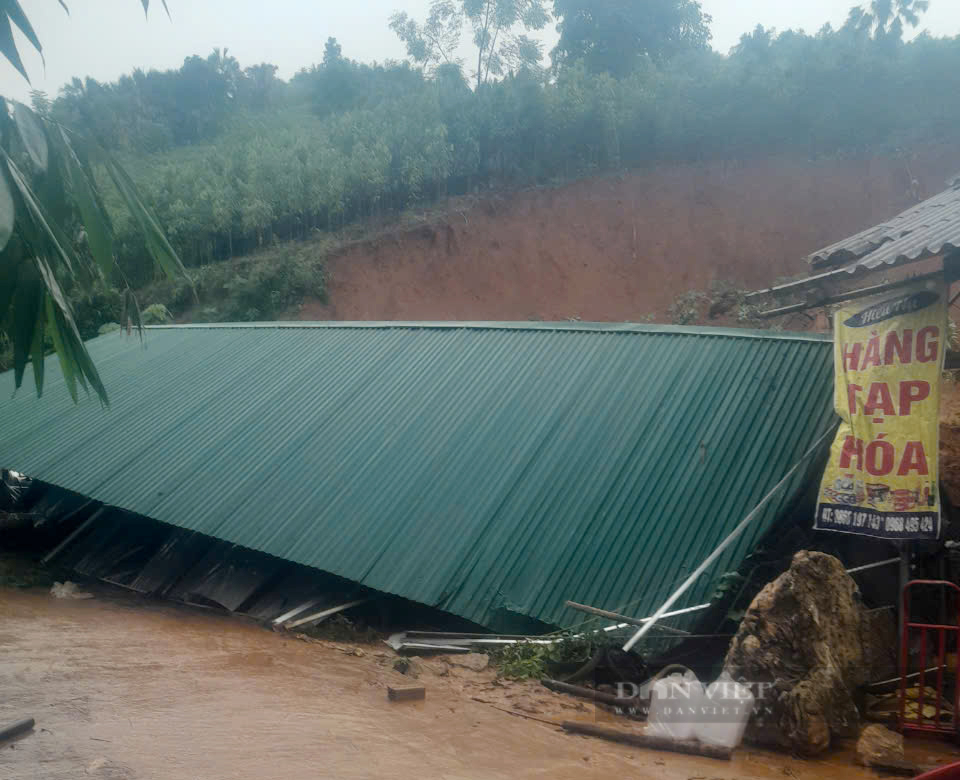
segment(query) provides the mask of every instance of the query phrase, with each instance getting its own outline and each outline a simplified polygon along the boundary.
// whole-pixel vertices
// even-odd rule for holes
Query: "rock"
[[[874,724],[864,728],[858,741],[856,749],[856,762],[865,766],[887,766],[896,765],[904,760],[904,743],[903,736],[878,724]]]
[[[456,667],[461,667],[478,672],[487,669],[489,665],[489,656],[485,654],[472,652],[466,654],[447,656],[445,660],[450,665]]]
[[[794,557],[789,570],[763,588],[751,604],[725,658],[725,670],[735,679],[757,684],[757,715],[749,722],[747,739],[776,745],[807,756],[825,752],[834,737],[855,737],[859,729],[859,715],[853,699],[856,688],[869,681],[873,669],[869,668],[871,654],[880,658],[885,653],[864,650],[875,641],[876,621],[862,606],[857,585],[837,558],[820,552],[800,551]]]
[[[401,657],[394,660],[392,665],[394,670],[414,679],[418,679],[422,671],[421,663],[415,659],[406,657]]]
[[[896,611],[886,610],[864,612],[861,628],[861,640],[863,645],[867,682],[873,682],[889,679],[898,675],[898,647]]]
[[[51,588],[50,592],[55,598],[81,600],[95,598],[92,593],[80,591],[76,583],[70,581],[66,581],[62,583],[56,581]]]

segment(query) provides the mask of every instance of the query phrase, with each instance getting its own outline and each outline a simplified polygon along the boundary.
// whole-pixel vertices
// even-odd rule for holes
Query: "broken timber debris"
[[[625,708],[639,707],[646,702],[639,697],[623,698],[589,688],[573,685],[550,679],[542,679],[541,684],[550,690],[560,693],[564,693],[610,705]]]
[[[35,726],[35,722],[34,718],[28,718],[8,725],[4,727],[0,728],[0,741],[10,739],[30,730]]]
[[[730,760],[733,751],[728,748],[704,744],[694,740],[677,740],[667,737],[608,729],[587,723],[566,721],[562,723],[562,728],[570,733],[596,737],[625,744],[651,749],[668,751],[701,756],[723,760]]]
[[[392,701],[407,701],[424,700],[426,691],[424,687],[420,686],[408,686],[404,687],[388,686],[388,699]]]

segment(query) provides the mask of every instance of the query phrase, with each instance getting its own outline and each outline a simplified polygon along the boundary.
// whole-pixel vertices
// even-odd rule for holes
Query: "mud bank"
[[[453,778],[557,778],[622,777],[685,780],[692,778],[868,778],[876,775],[852,765],[852,752],[839,752],[822,761],[804,761],[765,751],[742,749],[732,763],[644,751],[563,734],[556,727],[505,713],[496,707],[549,720],[610,718],[587,705],[547,691],[534,683],[499,683],[491,670],[473,671],[436,659],[426,661],[419,682],[428,688],[425,703],[388,703],[385,685],[409,680],[392,669],[393,654],[384,646],[298,640],[225,615],[145,601],[98,588],[90,601],[57,601],[41,590],[0,589],[0,722],[32,716],[38,721],[35,732],[0,748],[0,777],[72,780],[79,778],[199,780],[434,777]],[[949,752],[922,744],[910,748],[910,759],[920,762],[942,760]]]

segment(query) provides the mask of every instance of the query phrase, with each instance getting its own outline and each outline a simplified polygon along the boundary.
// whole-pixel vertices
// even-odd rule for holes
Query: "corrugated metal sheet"
[[[144,343],[116,332],[89,343],[113,402],[107,410],[90,397],[74,407],[52,359],[42,400],[27,386],[14,395],[12,374],[0,375],[0,465],[158,520],[319,569],[498,628],[509,615],[523,615],[554,625],[575,625],[583,616],[563,608],[566,599],[636,614],[649,613],[709,553],[801,456],[833,419],[831,343],[814,335],[732,330],[590,324],[328,324],[149,328]],[[762,519],[727,552],[714,574],[734,568],[800,487],[801,473]],[[714,578],[705,577],[678,607],[703,602]]]
[[[848,263],[842,270],[851,273],[875,269],[881,266],[907,263],[935,256],[960,247],[960,181],[955,181],[948,190],[905,211],[896,217],[812,254],[807,258],[815,267]]]

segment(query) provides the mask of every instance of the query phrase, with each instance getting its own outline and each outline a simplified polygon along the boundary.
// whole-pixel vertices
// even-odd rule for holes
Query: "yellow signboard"
[[[835,408],[842,419],[820,489],[815,528],[892,539],[937,539],[940,528],[940,503],[938,487],[938,469],[940,380],[949,333],[947,327],[947,289],[944,280],[916,282],[873,299],[846,305],[834,313]]]

